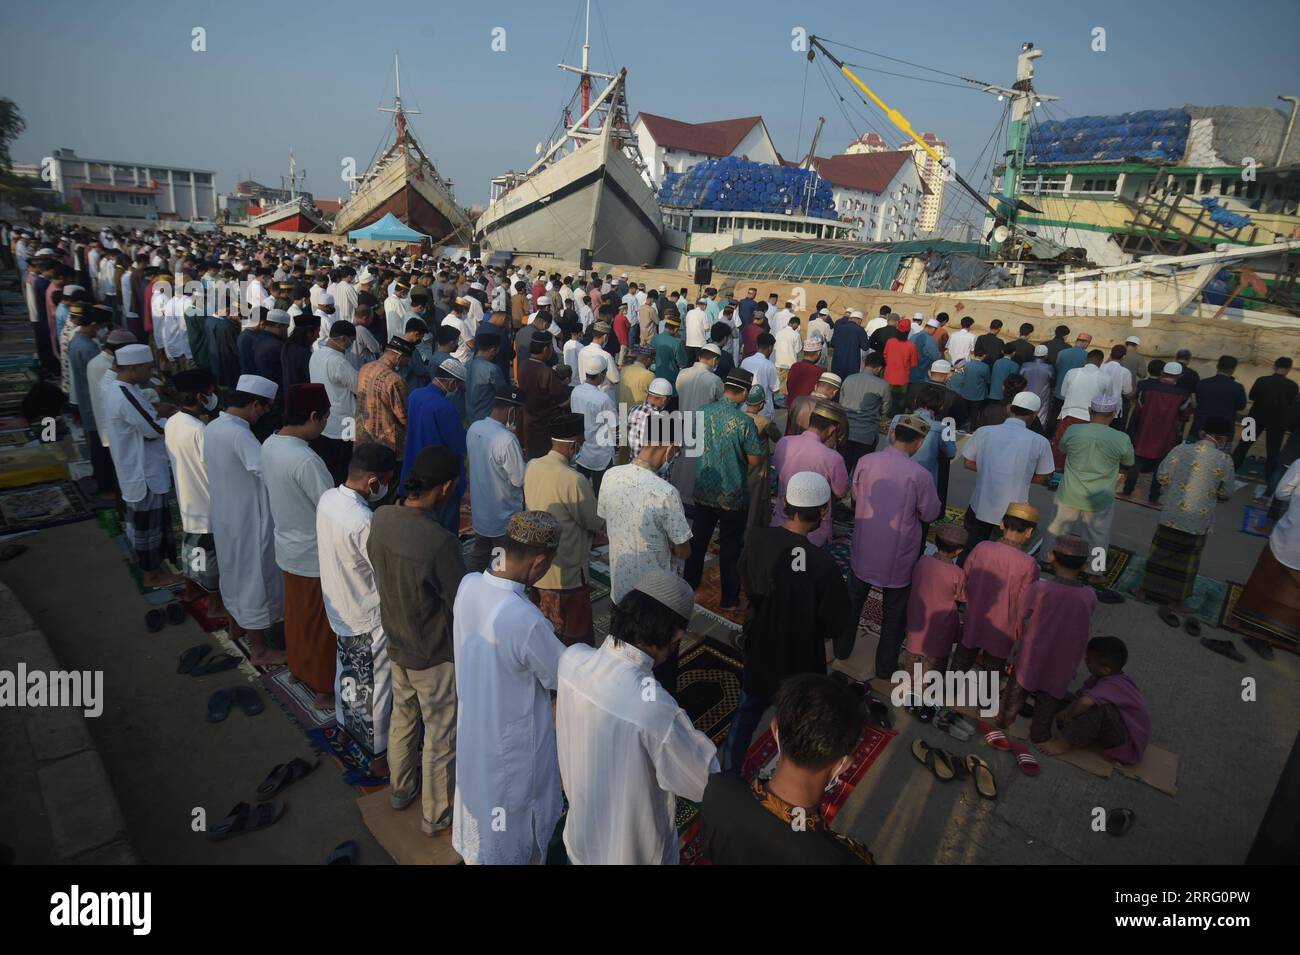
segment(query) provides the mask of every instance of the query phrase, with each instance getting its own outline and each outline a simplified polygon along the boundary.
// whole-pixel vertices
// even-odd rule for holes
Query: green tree
[[[26,125],[16,104],[11,99],[0,97],[0,169],[8,171],[11,167],[10,144],[25,130]]]

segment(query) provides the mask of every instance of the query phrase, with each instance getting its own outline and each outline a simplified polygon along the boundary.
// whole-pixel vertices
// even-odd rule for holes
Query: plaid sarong
[[[123,527],[127,542],[135,552],[140,569],[144,571],[154,571],[161,568],[165,559],[174,559],[176,550],[171,517],[172,491],[160,494],[150,491],[140,502],[125,502],[126,516]]]
[[[1194,535],[1162,524],[1157,527],[1145,566],[1141,588],[1146,597],[1158,603],[1180,603],[1188,599],[1193,593],[1201,555],[1206,539],[1206,535]]]

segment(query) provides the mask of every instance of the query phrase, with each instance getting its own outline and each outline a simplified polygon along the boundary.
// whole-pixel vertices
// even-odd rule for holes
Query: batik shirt
[[[1177,446],[1167,454],[1158,469],[1156,479],[1169,490],[1160,517],[1160,524],[1197,536],[1210,534],[1218,494],[1231,492],[1230,478],[1235,470],[1231,458],[1216,447],[1204,441],[1199,441],[1194,444]]]
[[[748,496],[748,455],[761,456],[765,449],[752,420],[732,401],[724,397],[699,409],[701,453],[698,458],[694,489],[694,499],[696,503],[731,511],[745,510]]]

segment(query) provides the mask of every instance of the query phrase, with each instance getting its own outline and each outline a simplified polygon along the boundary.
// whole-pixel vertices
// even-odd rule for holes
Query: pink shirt
[[[1051,579],[1042,579],[1030,584],[1025,597],[1025,623],[1015,666],[1015,679],[1025,689],[1059,698],[1064,697],[1085,654],[1090,634],[1090,624],[1097,602],[1096,590],[1086,585],[1066,583]]]
[[[798,435],[785,437],[779,440],[774,451],[773,462],[778,474],[779,484],[771,526],[781,526],[787,518],[784,506],[786,488],[791,477],[800,472],[811,471],[823,475],[831,486],[832,500],[843,496],[848,490],[848,474],[842,457],[835,451],[826,447],[814,431],[806,431]],[[829,513],[819,527],[808,535],[809,542],[822,547],[829,541],[832,533],[832,521]]]
[[[964,565],[966,604],[965,622],[961,643],[968,648],[981,648],[993,657],[1006,658],[1022,632],[1026,594],[1029,587],[1038,578],[1038,567],[1034,558],[1012,545],[997,541],[983,541],[971,551]]]
[[[933,556],[922,556],[912,572],[912,588],[908,599],[906,649],[916,655],[947,658],[959,634],[959,618],[957,604],[962,599],[963,570],[953,563]]]
[[[1085,693],[1098,702],[1109,702],[1117,707],[1128,731],[1129,739],[1124,745],[1107,750],[1104,754],[1107,758],[1130,765],[1140,762],[1149,743],[1151,724],[1149,712],[1144,698],[1140,690],[1128,675],[1123,673],[1101,678],[1089,677],[1081,687],[1081,693]]]
[[[852,480],[855,514],[851,553],[851,568],[858,579],[874,586],[894,588],[907,586],[911,582],[912,568],[921,549],[922,536],[921,523],[934,521],[940,513],[940,504],[933,479],[925,468],[892,446],[863,456],[858,462]]]

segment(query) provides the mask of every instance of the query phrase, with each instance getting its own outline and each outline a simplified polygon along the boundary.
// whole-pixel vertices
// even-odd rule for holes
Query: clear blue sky
[[[412,126],[463,203],[483,202],[493,173],[529,165],[534,145],[550,132],[573,81],[554,66],[563,57],[575,62],[580,38],[581,0],[479,3],[401,0],[286,3],[245,0],[101,3],[46,0],[7,8],[0,40],[0,94],[18,103],[28,127],[12,149],[15,160],[34,162],[61,145],[89,157],[214,169],[223,192],[245,175],[277,185],[291,146],[317,197],[342,195],[341,161],[351,155],[363,169],[392,122],[375,108],[392,100],[392,50],[402,54],[404,101],[423,110]],[[840,152],[856,133],[881,128],[895,145],[901,138],[877,116],[874,127],[850,110],[848,123],[815,66],[790,49],[792,28],[989,82],[1010,84],[1021,41],[1031,40],[1046,53],[1037,65],[1037,88],[1062,98],[1053,108],[1058,116],[1201,104],[1278,106],[1277,93],[1300,94],[1295,44],[1300,32],[1300,6],[1293,0],[1095,2],[1087,4],[949,0],[890,4],[848,0],[717,2],[603,0],[593,14],[593,67],[628,66],[630,107],[692,121],[761,114],[784,155],[801,155],[819,113],[828,119],[819,153]],[[967,175],[1001,115],[1001,104],[985,94],[864,71],[861,75],[921,130],[932,130],[951,143],[961,172]],[[835,47],[851,62],[943,80],[935,75]],[[205,27],[207,52],[191,51],[192,28]],[[506,53],[490,51],[494,27],[506,29]],[[1092,29],[1106,29],[1107,52],[1092,52]]]

